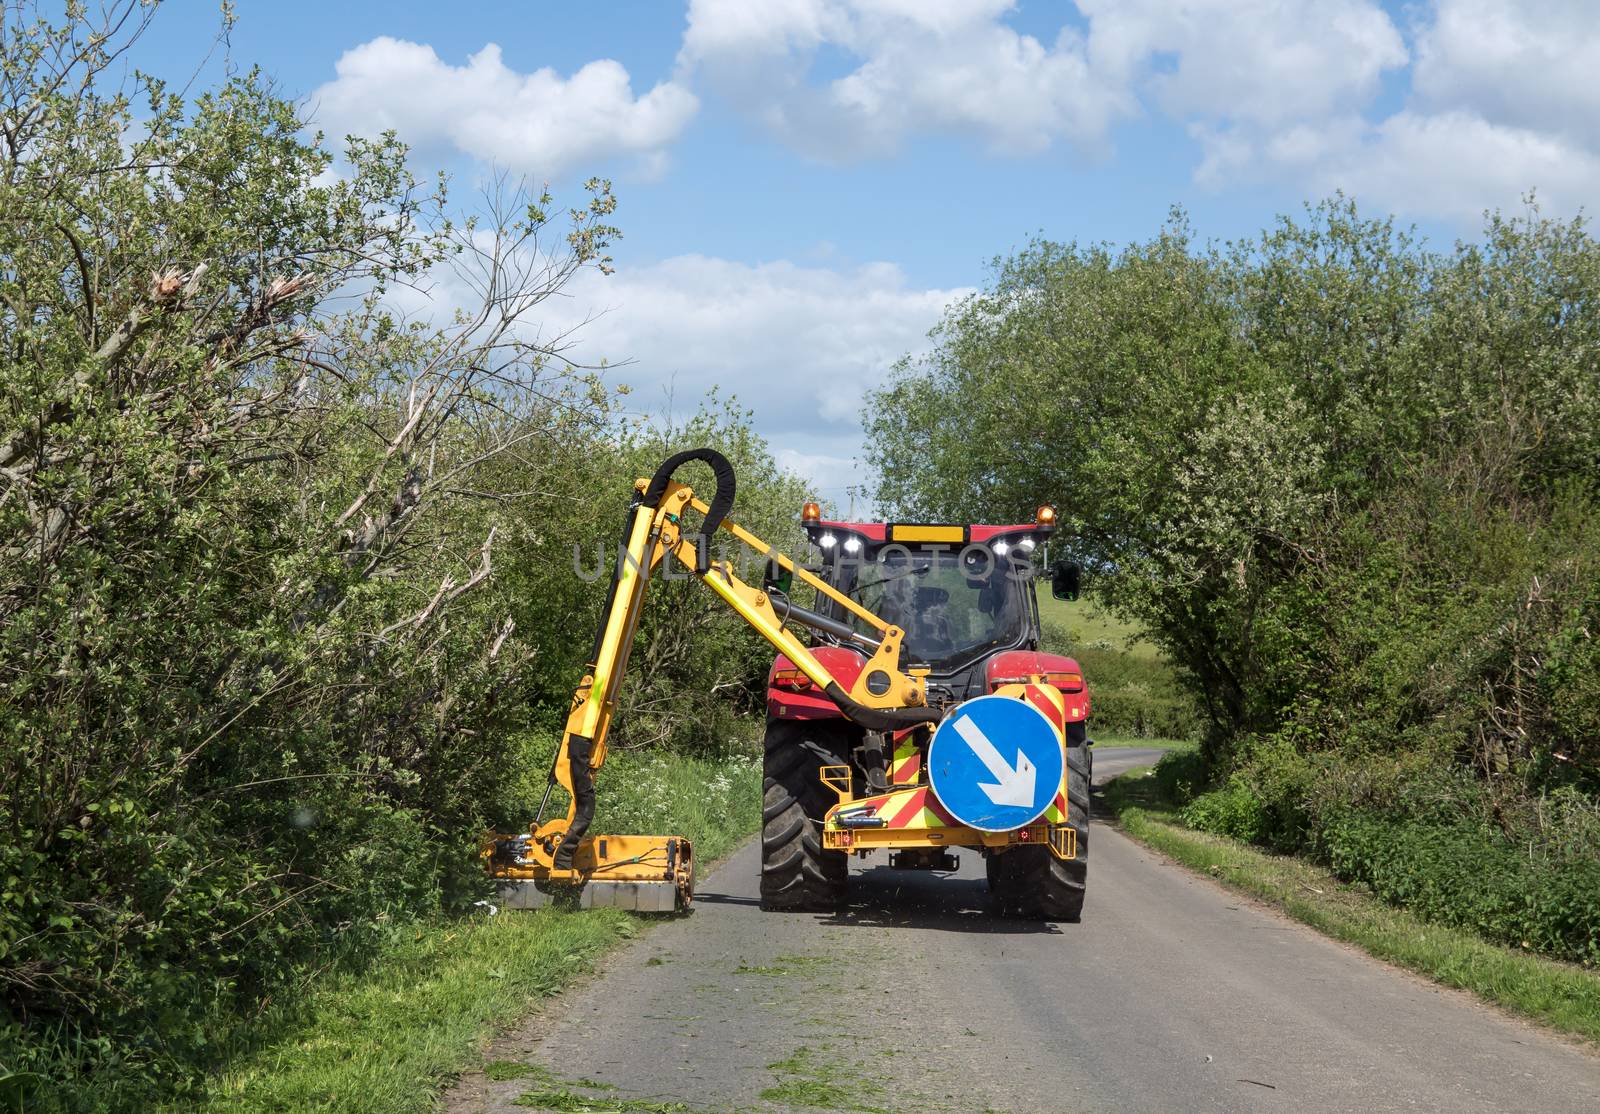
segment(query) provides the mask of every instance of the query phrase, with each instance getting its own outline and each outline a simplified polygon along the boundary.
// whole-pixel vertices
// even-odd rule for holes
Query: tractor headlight
[[[843,542],[843,548],[846,553],[853,554],[857,553],[862,549],[862,544],[859,538],[849,537]]]
[[[995,541],[992,548],[996,556],[1004,557],[1009,550],[1010,546],[1005,540]]]
[[[833,534],[829,533],[823,533],[817,540],[817,544],[824,549],[830,549],[836,544],[837,540]]]

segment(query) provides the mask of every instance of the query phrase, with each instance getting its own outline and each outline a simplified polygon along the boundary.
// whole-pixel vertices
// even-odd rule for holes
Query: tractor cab
[[[975,661],[1005,649],[1037,649],[1040,625],[1032,584],[1035,573],[1034,554],[1042,552],[1039,527],[973,527],[817,522],[807,531],[821,555],[829,582],[869,610],[904,629],[906,662],[929,668],[931,676],[947,677],[961,673]]]
[[[1057,598],[1077,598],[1077,568],[1064,563],[1048,569],[1044,563],[1045,545],[1055,528],[1054,509],[1040,506],[1034,522],[1011,525],[947,525],[832,521],[822,519],[812,503],[805,505],[802,521],[813,550],[813,568],[833,587],[874,614],[904,630],[903,667],[926,670],[931,693],[956,701],[993,691],[996,684],[1028,676],[1043,676],[1065,690],[1083,691],[1082,675],[1073,659],[1040,652],[1041,626],[1035,583],[1047,577]],[[850,661],[860,656],[844,639],[822,634],[815,639],[819,649],[850,672]],[[782,719],[793,709],[804,716],[814,710],[793,705],[780,685],[769,702],[769,713]],[[864,625],[837,603],[827,602],[819,608],[826,616],[867,634]],[[837,714],[836,709],[816,708],[824,714]]]

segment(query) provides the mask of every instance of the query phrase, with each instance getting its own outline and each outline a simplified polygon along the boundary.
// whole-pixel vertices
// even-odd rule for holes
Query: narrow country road
[[[955,878],[894,871],[872,858],[855,868],[849,909],[838,915],[764,915],[757,902],[758,845],[750,844],[700,883],[694,914],[648,931],[527,1030],[505,1037],[493,1055],[538,1065],[533,1076],[499,1082],[469,1077],[449,1099],[452,1114],[536,1109],[774,1111],[810,1108],[894,1112],[1289,1111],[1593,1112],[1600,1109],[1600,1059],[1339,945],[1165,861],[1098,822],[1091,836],[1089,895],[1082,924],[1051,926],[992,918],[980,858],[965,851]],[[1095,753],[1095,782],[1159,756],[1150,750],[1106,750]]]

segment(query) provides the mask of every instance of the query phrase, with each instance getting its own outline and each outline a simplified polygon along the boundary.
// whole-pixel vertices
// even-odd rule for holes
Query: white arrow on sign
[[[996,805],[1031,808],[1033,804],[1037,770],[1019,747],[1015,769],[1007,764],[996,747],[969,716],[964,715],[955,721],[954,728],[996,779],[999,784],[979,783],[980,787]]]

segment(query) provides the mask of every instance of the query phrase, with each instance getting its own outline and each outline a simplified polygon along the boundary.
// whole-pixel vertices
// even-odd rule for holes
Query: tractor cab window
[[[923,549],[887,545],[879,553],[840,570],[840,586],[872,612],[905,630],[906,661],[956,667],[965,659],[1021,640],[1026,630],[1025,585],[1011,571],[1010,566],[979,546],[958,550],[943,546]]]

